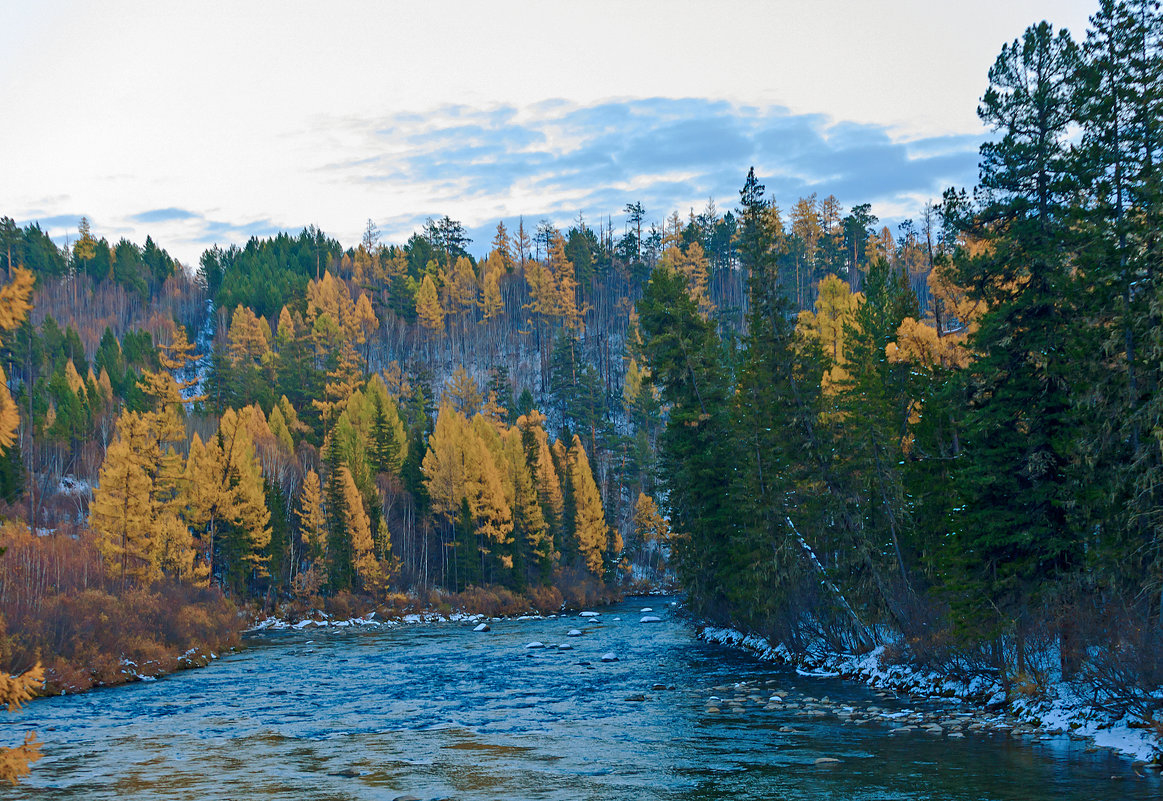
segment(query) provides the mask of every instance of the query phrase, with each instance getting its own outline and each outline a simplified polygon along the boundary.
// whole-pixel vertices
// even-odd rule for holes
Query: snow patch
[[[884,690],[975,706],[981,710],[1001,708],[1018,723],[1036,728],[1044,734],[1070,732],[1075,736],[1091,739],[1096,747],[1106,748],[1138,760],[1157,762],[1163,757],[1163,745],[1142,722],[1128,715],[1116,717],[1090,703],[1085,687],[1079,683],[1060,680],[1051,684],[1043,696],[1018,698],[1008,701],[999,681],[985,677],[959,678],[945,675],[913,665],[886,662],[884,645],[860,655],[836,653],[820,648],[807,655],[796,656],[782,644],[773,645],[764,638],[732,629],[707,626],[698,633],[701,640],[750,650],[760,658],[793,666],[799,675],[810,677],[841,677]],[[881,718],[890,720],[909,716],[907,711],[881,714]]]

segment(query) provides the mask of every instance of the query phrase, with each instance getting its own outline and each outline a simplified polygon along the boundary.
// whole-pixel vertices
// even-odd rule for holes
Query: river
[[[907,699],[884,699],[867,688],[837,679],[807,678],[724,646],[700,642],[667,599],[635,599],[605,609],[597,619],[576,616],[491,622],[491,632],[474,632],[471,622],[264,632],[249,638],[245,650],[223,656],[204,669],[181,672],[161,680],[36,701],[17,714],[4,715],[4,742],[16,742],[25,728],[37,729],[45,755],[22,785],[3,796],[18,799],[486,799],[961,799],[1082,801],[1158,798],[1162,783],[1136,777],[1128,762],[1061,737],[1031,743],[996,734],[953,739],[919,732],[892,736],[884,725],[852,726],[833,716],[805,717],[800,710],[748,702],[707,713],[712,687],[760,687],[856,705],[910,708]],[[573,648],[525,648],[533,641]],[[619,661],[600,661],[609,652]]]

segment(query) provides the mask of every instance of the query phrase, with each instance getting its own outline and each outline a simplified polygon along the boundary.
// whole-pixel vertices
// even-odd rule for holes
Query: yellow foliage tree
[[[645,546],[668,544],[670,537],[669,523],[661,514],[656,503],[652,498],[641,491],[635,503],[633,522],[635,536],[639,543]]]
[[[362,495],[349,470],[345,465],[341,470],[340,478],[342,486],[346,516],[346,529],[351,541],[352,562],[363,590],[370,592],[379,592],[383,590],[385,576],[375,553],[375,546],[368,516],[364,507]]]
[[[297,515],[301,537],[307,550],[307,558],[313,562],[321,562],[325,556],[327,531],[326,519],[323,508],[321,484],[317,473],[309,468],[304,476]]]
[[[246,366],[262,366],[269,357],[270,345],[266,330],[252,310],[239,304],[235,309],[227,335],[229,344],[228,350],[232,363],[235,367]]]
[[[445,389],[446,397],[456,410],[467,418],[474,416],[479,410],[484,399],[478,385],[471,376],[462,366],[457,366]]]
[[[822,385],[828,392],[833,392],[847,379],[845,349],[845,328],[854,325],[855,313],[864,299],[862,293],[852,293],[848,283],[834,275],[830,274],[819,282],[814,312],[804,310],[799,313],[797,321],[797,333],[804,337],[813,339],[819,343],[832,362],[831,370],[823,376]]]
[[[419,322],[431,335],[443,330],[444,313],[439,302],[436,286],[430,275],[425,275],[416,294],[416,311]]]
[[[25,269],[18,267],[12,269],[12,280],[0,288],[0,330],[7,332],[13,331],[20,326],[31,307],[29,302],[34,282],[33,274]],[[17,408],[7,388],[7,377],[0,368],[0,449],[7,450],[15,440],[15,434],[20,422]]]
[[[687,292],[696,303],[700,313],[705,319],[715,308],[708,295],[708,262],[704,250],[698,242],[691,242],[685,253],[675,244],[666,249],[659,261],[659,266],[685,276],[687,283]]]
[[[606,522],[600,495],[593,477],[586,453],[579,437],[575,434],[568,452],[568,476],[572,489],[575,509],[574,526],[578,549],[588,570],[595,576],[601,576],[603,567],[603,553],[609,550],[615,555],[621,550],[620,535],[617,542],[611,542],[609,527]]]
[[[429,439],[429,449],[422,462],[422,471],[434,512],[452,521],[459,512],[463,501],[467,500],[475,529],[481,535],[487,554],[490,546],[499,547],[510,543],[513,527],[512,512],[506,501],[500,473],[488,447],[466,419],[448,403],[441,407],[433,433]]]
[[[522,431],[516,425],[503,433],[503,467],[509,472],[505,482],[506,493],[511,493],[509,500],[513,515],[515,535],[519,535],[526,562],[533,560],[538,573],[545,573],[554,557],[552,535],[544,515],[535,483],[528,464]]]
[[[507,269],[502,254],[497,250],[493,250],[485,261],[481,263],[481,298],[479,302],[481,307],[483,320],[487,320],[497,316],[504,310],[504,303],[500,288],[500,279]]]
[[[18,267],[11,269],[12,281],[0,288],[0,330],[7,332],[14,330],[20,326],[31,307],[29,303],[34,281],[31,271]],[[40,663],[21,675],[10,675],[0,670],[0,703],[6,705],[9,712],[17,711],[23,703],[31,699],[45,679]],[[32,732],[26,734],[23,745],[12,748],[0,748],[0,781],[7,781],[15,785],[18,780],[29,773],[29,765],[40,758],[40,744]],[[7,378],[0,369],[0,450],[7,450],[14,441],[19,422],[18,410],[7,388]]]
[[[111,576],[118,577],[124,585],[131,579],[147,585],[161,577],[161,544],[156,525],[157,505],[154,493],[154,474],[157,468],[158,455],[157,442],[143,416],[137,413],[127,412],[118,420],[116,436],[108,448],[90,510],[90,526],[97,536],[98,546]]]
[[[555,465],[544,424],[546,417],[536,410],[532,410],[529,414],[520,416],[517,421],[517,426],[521,431],[535,486],[547,525],[553,530],[563,524],[564,502],[561,479]]]
[[[209,564],[214,567],[218,536],[226,523],[241,534],[240,552],[234,555],[242,563],[234,566],[237,571],[245,566],[262,573],[264,558],[262,552],[270,542],[269,511],[266,505],[261,469],[245,424],[232,409],[227,409],[220,420],[218,434],[205,445],[196,434],[192,439],[186,467],[187,492],[186,521],[206,534],[203,543]]]
[[[14,712],[20,709],[23,704],[35,697],[36,691],[43,686],[44,674],[39,662],[35,667],[19,675],[12,675],[0,670],[0,702],[6,706],[9,712]],[[6,781],[14,785],[30,772],[30,764],[40,759],[40,744],[33,733],[28,732],[23,744],[13,748],[0,748],[0,781]]]

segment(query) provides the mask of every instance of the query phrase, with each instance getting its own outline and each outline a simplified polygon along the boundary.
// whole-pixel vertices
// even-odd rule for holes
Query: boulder
[[[567,636],[571,637],[582,636],[582,631],[577,629],[572,629],[567,632]]]
[[[480,623],[472,630],[475,632],[487,632],[491,630],[489,625],[485,623]]]
[[[619,657],[611,651],[607,653],[602,655],[601,660],[603,662],[614,662],[619,661]]]
[[[525,645],[525,649],[539,649],[545,647],[543,643],[539,641],[534,641]]]
[[[661,618],[654,616],[650,615],[646,615],[640,618],[640,623],[660,622]]]

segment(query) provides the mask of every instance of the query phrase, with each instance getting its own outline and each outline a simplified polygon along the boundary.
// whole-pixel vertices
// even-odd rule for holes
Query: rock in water
[[[562,643],[557,646],[557,650],[572,650],[573,646],[568,643]]]
[[[646,615],[640,618],[640,623],[660,622],[661,618],[654,616],[650,615]]]
[[[527,649],[539,649],[545,647],[543,643],[539,641],[529,642],[525,647]]]
[[[633,694],[628,696],[623,700],[630,701],[641,702],[646,700],[645,695],[641,694]]]
[[[816,765],[837,764],[841,762],[841,760],[837,758],[826,757],[816,758],[815,763]]]
[[[646,613],[653,612],[653,609],[650,607],[644,607],[639,611],[642,613]]]
[[[619,661],[618,656],[612,652],[609,652],[601,656],[601,662],[614,662]]]
[[[586,617],[596,617],[601,614],[596,612],[590,611],[582,611],[579,616]]]
[[[491,630],[489,625],[485,623],[481,623],[472,630],[475,632],[487,632]]]
[[[572,629],[567,632],[567,636],[574,637],[578,636],[582,636],[582,631],[577,629]]]

